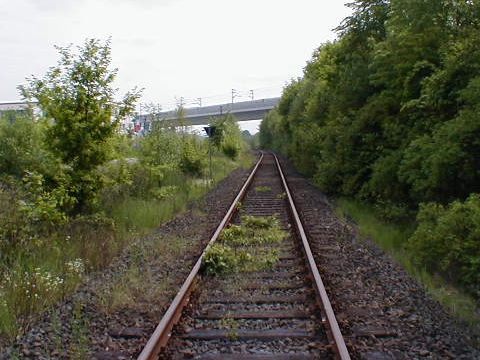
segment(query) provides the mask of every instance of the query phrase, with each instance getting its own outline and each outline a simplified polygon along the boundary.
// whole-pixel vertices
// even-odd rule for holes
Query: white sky
[[[21,100],[16,86],[24,82],[25,76],[33,75],[41,78],[49,67],[56,64],[59,56],[53,45],[82,44],[86,38],[98,38],[103,40],[111,36],[113,65],[119,68],[117,83],[121,95],[135,86],[145,88],[141,102],[152,102],[167,107],[174,105],[176,97],[183,97],[187,100],[202,97],[203,104],[215,104],[229,101],[232,88],[244,92],[245,96],[236,100],[248,99],[248,90],[253,89],[255,98],[278,96],[285,82],[302,75],[302,70],[312,53],[321,43],[336,38],[332,30],[351,12],[344,5],[344,0],[178,0],[0,0],[0,102]]]

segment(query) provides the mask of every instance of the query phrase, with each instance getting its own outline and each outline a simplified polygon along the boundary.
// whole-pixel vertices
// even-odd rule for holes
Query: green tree
[[[304,68],[303,77],[295,80],[285,87],[279,105],[267,115],[260,128],[260,139],[262,146],[278,150],[289,156],[301,172],[313,177],[324,191],[331,194],[353,197],[374,203],[388,219],[405,220],[421,209],[418,219],[420,231],[412,239],[410,248],[423,253],[417,263],[438,271],[429,261],[447,264],[440,271],[444,273],[466,272],[454,279],[465,286],[479,280],[474,275],[478,270],[478,225],[478,195],[474,201],[470,194],[480,192],[480,51],[478,45],[480,38],[480,2],[451,0],[355,0],[349,5],[354,11],[338,28],[339,40],[321,45]],[[466,217],[471,223],[462,225],[461,220],[465,217],[464,208],[472,208],[476,216]],[[441,244],[447,233],[455,237],[452,247]],[[428,211],[421,206],[421,202],[435,202]],[[431,246],[430,242],[436,242],[438,250]],[[442,207],[451,202],[450,208]],[[439,222],[448,221],[448,226]]]
[[[227,156],[233,160],[234,160],[238,157],[244,146],[244,144],[241,132],[235,117],[231,114],[227,114],[226,116],[215,121],[211,125],[215,126],[215,133],[211,140],[215,146],[220,150]]]
[[[27,85],[19,88],[26,99],[36,99],[45,116],[53,121],[47,132],[47,141],[50,149],[68,167],[69,185],[69,192],[77,200],[72,212],[77,213],[87,210],[95,203],[98,192],[103,186],[102,178],[94,171],[109,159],[111,139],[115,134],[120,121],[133,112],[135,101],[140,97],[140,91],[135,89],[125,95],[119,102],[113,85],[118,69],[111,69],[111,49],[109,40],[102,44],[98,39],[87,39],[82,47],[78,47],[78,52],[72,51],[71,47],[57,47],[61,57],[58,64],[50,69],[42,80],[31,76]]]

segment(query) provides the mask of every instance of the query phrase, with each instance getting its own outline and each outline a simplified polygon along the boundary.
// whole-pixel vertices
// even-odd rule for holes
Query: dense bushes
[[[49,124],[42,120],[36,122],[30,117],[12,123],[7,119],[0,119],[0,164],[2,171],[0,178],[0,336],[15,335],[29,325],[23,321],[33,312],[41,311],[73,290],[82,279],[83,273],[104,267],[128,242],[131,237],[145,232],[165,221],[178,211],[184,209],[187,203],[199,197],[207,191],[212,182],[202,178],[207,172],[208,140],[169,128],[158,127],[145,137],[132,139],[116,133],[110,139],[113,159],[92,169],[89,176],[101,178],[102,184],[95,192],[95,202],[89,202],[82,212],[69,212],[76,202],[68,167],[45,144]],[[213,155],[213,176],[216,181],[239,164],[215,151]],[[82,270],[80,275],[73,269],[71,264],[79,264]]]
[[[285,87],[278,107],[267,115],[260,127],[260,140],[263,147],[276,149],[288,155],[302,172],[313,177],[322,190],[333,195],[352,197],[373,204],[382,211],[382,216],[390,220],[412,220],[421,203],[436,203],[439,209],[454,201],[463,201],[472,193],[480,193],[480,51],[478,45],[480,38],[480,2],[469,2],[426,0],[419,1],[399,0],[357,0],[349,5],[354,11],[338,28],[339,39],[334,42],[321,45],[307,64],[302,78],[294,80]],[[458,242],[459,251],[469,252],[467,243]],[[422,229],[426,209],[417,218]],[[427,232],[419,232],[412,241],[420,241]],[[429,265],[432,270],[440,269]]]
[[[202,178],[206,173],[208,140],[188,133],[183,129],[162,126],[159,122],[146,137],[132,137],[119,133],[118,125],[132,110],[139,93],[135,91],[129,93],[119,102],[114,99],[115,92],[111,86],[117,71],[110,69],[110,52],[109,43],[102,44],[95,40],[88,40],[76,55],[69,49],[60,49],[61,59],[56,67],[52,68],[42,80],[32,78],[22,90],[23,95],[36,99],[43,113],[39,118],[29,112],[0,114],[0,341],[5,336],[15,336],[27,327],[32,313],[44,310],[76,288],[85,273],[105,266],[136,236],[144,234],[168,219],[205,193],[212,184],[225,176],[240,164],[231,160],[240,158],[243,145],[237,123],[228,123],[221,145],[233,144],[226,157],[218,150],[212,154],[212,181]]]
[[[223,118],[221,118],[213,122],[212,125],[215,126],[215,132],[211,140],[217,149],[221,151],[228,157],[233,160],[237,159],[241,152],[241,151],[245,149],[245,146],[240,129],[233,115],[228,114]]]
[[[24,174],[25,169],[43,174],[51,180],[59,170],[59,163],[52,154],[47,151],[44,139],[46,126],[45,122],[33,122],[31,116],[21,115],[11,119],[6,116],[0,117],[0,173],[3,175],[11,175],[17,178],[21,178]]]
[[[423,204],[420,208],[417,218],[419,225],[415,232],[408,242],[408,246],[412,253],[414,259],[418,265],[427,267],[428,270],[441,273],[453,281],[465,287],[480,298],[480,195],[472,194],[465,202],[455,201],[448,206],[444,206],[433,203]]]
[[[205,147],[199,141],[192,137],[185,141],[184,142],[183,146],[179,165],[182,172],[188,175],[199,177],[203,174],[206,163],[207,156]]]

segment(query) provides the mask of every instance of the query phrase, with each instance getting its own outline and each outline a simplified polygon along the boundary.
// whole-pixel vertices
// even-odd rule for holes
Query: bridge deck
[[[183,117],[189,124],[196,125],[207,124],[214,118],[220,117],[230,113],[236,117],[238,121],[244,121],[262,119],[264,115],[278,104],[280,98],[271,98],[240,102],[208,106],[203,107],[187,108],[183,109]],[[178,112],[175,110],[158,113],[156,117],[162,120],[178,120]],[[141,123],[147,122],[152,117],[149,115],[141,115],[136,119]]]

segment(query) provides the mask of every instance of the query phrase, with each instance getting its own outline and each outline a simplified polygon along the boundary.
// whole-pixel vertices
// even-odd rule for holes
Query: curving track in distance
[[[278,160],[274,154],[262,154],[247,180],[232,204],[159,324],[139,356],[138,360],[157,359],[192,359],[229,360],[254,359],[259,360],[282,359],[350,359],[349,354],[316,265],[300,218]],[[231,222],[238,223],[242,221],[238,210],[240,201],[243,214],[258,216],[276,216],[289,235],[282,243],[275,245],[279,254],[279,260],[271,270],[246,272],[223,278],[202,277],[199,272],[205,252],[218,238],[223,228]],[[265,244],[257,246],[269,247]]]

